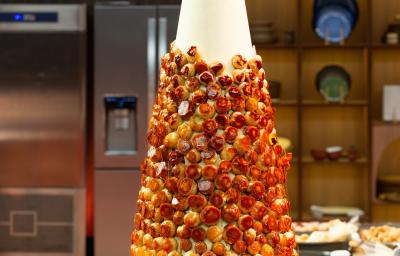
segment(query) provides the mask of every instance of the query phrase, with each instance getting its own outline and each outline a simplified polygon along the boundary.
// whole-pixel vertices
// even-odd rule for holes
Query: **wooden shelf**
[[[382,44],[373,44],[372,47],[372,49],[391,49],[400,50],[400,44],[396,45]]]
[[[387,121],[377,120],[373,120],[372,123],[373,126],[387,126],[398,127],[400,130],[400,122],[393,122]]]
[[[275,44],[261,43],[256,43],[255,45],[256,49],[284,49],[293,50],[297,49],[298,45],[294,44],[283,44],[279,43]]]
[[[325,50],[334,49],[345,49],[343,50],[350,49],[363,49],[369,47],[367,46],[369,45],[360,43],[361,44],[342,44],[344,45],[336,44],[327,44],[329,45],[323,44],[308,44],[300,45],[301,48],[308,49],[327,49]]]
[[[311,156],[304,156],[302,159],[302,163],[307,164],[368,164],[369,162],[367,157],[361,157],[354,161],[351,161],[345,158],[341,158],[337,160],[330,160],[326,159],[321,161],[317,161]]]
[[[346,101],[342,103],[330,103],[317,100],[304,100],[301,105],[305,106],[306,107],[330,107],[334,108],[349,107],[368,107],[369,105],[368,101],[360,100],[352,100]]]

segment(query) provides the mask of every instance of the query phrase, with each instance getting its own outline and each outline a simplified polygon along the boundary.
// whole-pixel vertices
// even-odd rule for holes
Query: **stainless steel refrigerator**
[[[71,4],[0,4],[0,255],[39,255],[80,256],[85,254],[85,214],[86,126],[85,122],[86,74],[86,6]]]
[[[170,42],[175,40],[179,14],[179,6],[156,6],[132,5],[128,3],[95,4],[94,13],[94,38],[95,50],[94,54],[95,92],[94,104],[95,114],[94,119],[95,169],[95,190],[94,194],[95,214],[95,256],[118,256],[129,255],[130,237],[132,229],[132,218],[134,214],[137,197],[140,186],[140,174],[139,167],[147,152],[146,135],[150,110],[154,100],[158,77],[160,55],[166,54]]]

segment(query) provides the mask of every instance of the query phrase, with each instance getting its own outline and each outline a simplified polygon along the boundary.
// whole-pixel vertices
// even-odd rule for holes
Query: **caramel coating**
[[[207,205],[207,199],[202,195],[192,195],[188,197],[188,204],[190,208],[194,211],[199,212]]]
[[[234,224],[228,224],[224,229],[223,234],[223,238],[225,242],[232,245],[233,244],[234,244],[241,239],[242,235],[242,231]]]
[[[207,229],[207,239],[215,243],[221,241],[222,239],[222,235],[223,231],[221,227],[217,226],[212,226]]]
[[[195,249],[196,253],[201,254],[205,253],[207,250],[207,245],[202,241],[198,241],[200,242],[196,242],[195,247]]]
[[[177,132],[180,138],[185,139],[190,139],[192,134],[192,130],[190,126],[190,125],[186,124],[188,123],[184,123],[180,125],[179,125],[177,129]]]
[[[204,208],[203,208],[200,215],[201,222],[207,225],[215,225],[219,220],[221,216],[221,213],[219,209],[214,206],[208,206]]]
[[[213,248],[212,249],[215,254],[220,256],[225,254],[225,249],[226,251],[224,244],[221,243],[221,242],[217,242],[213,244]]]
[[[185,65],[184,65],[180,71],[180,74],[186,78],[193,77],[195,74],[195,66],[192,64],[187,64]]]
[[[174,222],[173,222],[169,220],[165,220],[160,226],[160,235],[163,237],[173,237],[175,234],[176,230],[176,226],[175,226]]]
[[[184,223],[189,227],[195,227],[199,225],[200,223],[200,217],[199,213],[195,212],[188,212],[184,217]]]
[[[186,252],[192,249],[192,244],[190,240],[188,239],[181,239],[180,244],[180,248],[185,252]]]
[[[239,69],[243,69],[245,66],[247,62],[245,58],[241,55],[235,55],[232,59],[232,64],[234,68]]]
[[[222,73],[224,70],[224,65],[222,63],[218,62],[213,62],[215,63],[210,64],[210,70],[214,75],[218,75],[222,74]]]
[[[233,84],[233,79],[231,75],[225,74],[217,77],[217,81],[222,87],[226,87],[229,86]]]

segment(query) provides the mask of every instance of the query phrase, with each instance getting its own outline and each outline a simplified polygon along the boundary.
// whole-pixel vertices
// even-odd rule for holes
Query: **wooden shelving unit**
[[[396,0],[358,0],[360,15],[354,31],[344,45],[327,45],[315,35],[311,25],[313,0],[250,0],[247,4],[250,23],[273,22],[281,39],[284,31],[294,31],[296,41],[291,45],[286,45],[281,41],[276,44],[256,44],[257,51],[263,58],[268,80],[279,80],[282,84],[280,102],[272,104],[277,108],[276,117],[277,130],[280,136],[290,138],[295,145],[294,155],[297,160],[290,171],[288,189],[292,205],[292,215],[295,219],[304,220],[311,219],[309,208],[311,204],[357,206],[366,212],[365,220],[384,219],[374,203],[371,187],[374,182],[371,172],[372,160],[372,121],[381,119],[382,89],[384,84],[400,83],[400,45],[386,45],[381,43],[380,39],[388,23],[394,19],[395,14],[400,14],[400,2]],[[324,66],[332,64],[343,66],[351,75],[351,90],[343,104],[326,104],[316,89],[316,75]],[[310,155],[310,150],[339,145],[346,149],[352,145],[358,146],[361,156],[356,162],[345,160],[316,162]]]
[[[330,164],[334,165],[339,164],[368,164],[369,161],[367,157],[366,156],[362,156],[357,159],[354,161],[350,161],[347,159],[342,158],[337,160],[331,161],[333,160],[327,160],[317,161],[311,156],[305,155],[304,157],[303,155],[302,163],[305,164],[309,163],[310,164]]]

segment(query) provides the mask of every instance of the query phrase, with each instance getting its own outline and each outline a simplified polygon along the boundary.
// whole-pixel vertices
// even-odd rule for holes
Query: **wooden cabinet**
[[[280,102],[273,104],[276,109],[276,127],[279,135],[291,139],[295,146],[293,166],[289,173],[288,191],[292,206],[292,216],[296,219],[307,220],[311,218],[309,210],[311,204],[357,206],[366,212],[365,220],[392,220],[375,203],[372,190],[375,176],[372,172],[372,124],[382,116],[382,89],[384,84],[393,83],[400,84],[400,45],[393,46],[382,44],[381,39],[389,22],[393,21],[396,14],[400,14],[400,4],[398,0],[358,0],[360,15],[356,26],[353,32],[343,45],[326,45],[324,41],[318,38],[312,29],[313,0],[247,0],[247,6],[250,24],[264,22],[272,22],[280,39],[277,44],[256,44],[257,53],[262,56],[269,81],[275,80],[280,81],[282,85]],[[351,90],[342,104],[326,104],[316,88],[316,75],[326,65],[340,65],[351,75]],[[310,150],[323,148],[336,145],[341,146],[345,149],[354,145],[360,150],[360,157],[357,161],[351,162],[346,160],[317,162],[310,156]],[[296,43],[287,45],[282,41],[285,31],[293,31]]]

